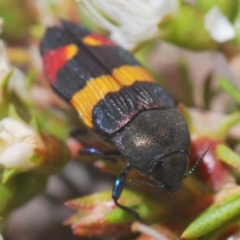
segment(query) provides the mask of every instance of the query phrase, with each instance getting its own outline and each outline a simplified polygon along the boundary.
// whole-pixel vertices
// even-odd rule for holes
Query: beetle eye
[[[180,188],[183,178],[184,175],[188,166],[188,156],[187,151],[179,150],[181,151],[175,151],[170,153],[166,155],[155,164],[153,168],[149,174],[152,180],[156,181],[164,185],[164,188],[169,192],[175,192]]]

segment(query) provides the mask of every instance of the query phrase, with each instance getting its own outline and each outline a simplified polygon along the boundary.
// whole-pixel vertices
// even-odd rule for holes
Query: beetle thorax
[[[146,111],[139,114],[126,126],[113,136],[112,140],[131,166],[155,181],[163,183],[168,191],[177,191],[188,166],[188,158],[186,153],[189,151],[190,143],[190,138],[186,122],[176,109],[172,108],[173,109],[159,109]]]

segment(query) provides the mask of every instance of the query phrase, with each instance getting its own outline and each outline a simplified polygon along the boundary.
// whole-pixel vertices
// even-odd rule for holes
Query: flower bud
[[[85,236],[89,237],[94,236],[119,237],[131,234],[131,223],[135,220],[134,216],[130,214],[116,206],[111,196],[111,190],[109,190],[104,192],[98,193],[83,197],[67,201],[66,204],[67,206],[78,210],[78,212],[64,221],[65,224],[71,226],[74,234],[80,236]],[[147,196],[133,191],[129,191],[125,189],[123,192],[119,201],[121,205],[127,206],[133,208],[140,214],[141,218],[145,221],[153,221],[166,214],[168,207],[158,202],[160,201],[153,200]]]
[[[216,47],[217,43],[211,38],[207,30],[204,25],[204,13],[198,9],[192,6],[188,5],[181,5],[181,6],[175,15],[173,16],[166,17],[163,22],[160,23],[159,26],[160,35],[161,39],[166,41],[188,49],[197,50],[201,50],[210,49]],[[189,36],[191,36],[191,41],[189,41]]]
[[[218,7],[224,15],[226,15],[227,18],[232,19],[236,16],[238,9],[239,1],[237,0],[231,0],[233,1],[225,0],[220,0],[222,1],[216,0],[196,0],[197,6],[205,12],[208,12],[211,8],[216,7]]]
[[[45,147],[40,137],[34,129],[28,125],[13,118],[8,117],[1,120],[0,123],[0,137],[1,141],[0,148],[0,165],[5,169],[9,169],[11,168],[18,169],[19,172],[27,171],[37,166],[41,160],[41,156],[37,161],[36,156],[39,150],[40,149],[44,149]]]
[[[0,216],[5,216],[13,209],[20,206],[40,192],[44,189],[48,176],[59,171],[70,157],[68,149],[63,142],[52,136],[46,133],[41,133],[35,129],[32,125],[28,124],[19,118],[8,117],[0,120]]]

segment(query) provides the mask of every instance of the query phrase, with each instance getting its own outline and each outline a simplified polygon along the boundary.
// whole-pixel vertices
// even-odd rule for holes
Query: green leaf
[[[39,135],[41,133],[40,129],[40,125],[38,120],[38,116],[34,115],[36,116],[33,116],[30,120],[30,124],[35,130]]]
[[[26,86],[30,89],[33,85],[36,78],[37,72],[37,71],[32,69],[28,71],[26,78]]]
[[[8,210],[8,208],[14,198],[14,186],[13,188],[12,184],[4,184],[0,183],[0,217],[1,217],[6,214],[7,214]]]
[[[240,122],[240,112],[233,112],[233,113],[226,115],[218,125],[216,131],[217,134],[219,139],[225,139],[230,129],[231,128],[235,125]]]
[[[65,140],[69,135],[70,129],[70,125],[68,121],[70,119],[72,119],[71,113],[67,112],[62,112],[60,113],[56,111],[48,110],[44,109],[42,110],[36,114],[37,125],[41,132],[47,132],[63,140]],[[69,115],[69,119],[65,116]]]
[[[181,237],[186,239],[195,238],[199,237],[208,233],[212,231],[221,226],[236,216],[240,213],[240,191],[238,191],[216,203],[215,203],[206,210],[191,223],[183,233]]]
[[[194,105],[193,87],[192,81],[189,75],[186,63],[184,61],[180,61],[178,67],[180,75],[181,81],[180,79],[181,87],[183,89],[181,89],[184,93],[184,99],[178,99],[180,100],[186,104],[186,105],[190,106],[194,106],[195,104]]]
[[[3,96],[3,98],[6,98],[8,95],[8,84],[12,75],[14,71],[14,68],[12,68],[4,78],[2,82],[1,83],[1,88]]]
[[[9,107],[8,113],[9,117],[11,117],[21,122],[26,124],[23,120],[19,115],[14,105],[11,104]]]
[[[2,180],[2,184],[6,184],[7,180],[8,181],[19,172],[17,168],[8,168],[10,169],[6,169],[3,171]]]
[[[164,216],[169,212],[169,208],[167,206],[160,203],[149,198],[145,195],[141,194],[141,195],[131,191],[131,195],[128,199],[128,201],[131,201],[132,197],[133,199],[137,196],[139,196],[140,203],[136,205],[128,204],[124,204],[122,205],[127,206],[133,209],[137,212],[138,212],[144,222],[152,222],[160,219]],[[113,224],[113,223],[117,224],[121,223],[135,220],[135,216],[131,214],[122,209],[117,207],[111,211],[105,214],[104,218],[104,222],[110,223]],[[123,194],[124,195],[124,191],[126,191],[126,189],[124,189]],[[123,200],[124,196],[121,196]]]
[[[240,104],[240,93],[239,89],[235,86],[229,81],[226,79],[222,77],[221,76],[218,80],[218,85],[226,92],[239,104]]]
[[[240,170],[240,155],[237,154],[231,149],[225,145],[224,144],[220,144],[219,146],[218,144],[216,151],[217,157],[227,164],[234,168],[238,170]]]
[[[80,213],[85,211],[90,215],[98,214],[102,213],[103,216],[102,221],[108,224],[117,224],[132,221],[136,218],[131,214],[118,207],[112,207],[115,205],[112,199],[112,190],[108,190],[103,192],[93,194],[68,201],[64,204],[70,208],[77,209]],[[124,189],[119,200],[119,203],[125,206],[127,206],[136,210],[144,221],[153,221],[166,214],[170,209],[157,201],[153,200],[146,195],[135,191],[131,191]],[[76,215],[80,218],[84,217],[80,214]],[[76,216],[72,218],[75,222]]]
[[[212,85],[213,77],[212,79],[212,74],[209,74],[205,80],[204,82],[203,91],[203,96],[205,107],[206,109],[210,109],[210,104],[212,99],[215,95],[219,93],[219,91],[213,89]]]

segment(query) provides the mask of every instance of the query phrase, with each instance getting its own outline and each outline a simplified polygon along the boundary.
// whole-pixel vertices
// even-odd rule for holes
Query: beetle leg
[[[80,154],[94,155],[98,155],[100,156],[105,154],[101,151],[93,147],[86,147],[80,150]]]
[[[79,127],[71,131],[70,135],[77,140],[83,145],[87,148],[93,148],[97,150],[99,150],[99,152],[106,153],[118,153],[118,151],[116,147],[112,144],[103,140],[96,134],[91,131],[85,127]]]
[[[81,149],[79,153],[81,154],[79,155],[83,155],[87,157],[91,157],[94,159],[92,160],[102,159],[106,160],[115,161],[116,163],[117,158],[121,155],[119,154],[115,154],[107,153],[103,152],[96,148],[92,147],[86,147],[82,149]]]
[[[113,186],[112,197],[116,205],[120,208],[134,215],[137,220],[141,221],[139,214],[139,213],[132,209],[120,204],[118,201],[118,198],[119,200],[121,194],[124,187],[124,182],[125,184],[126,178],[128,173],[131,168],[131,167],[128,163],[125,168],[124,168],[120,174],[116,179]]]

